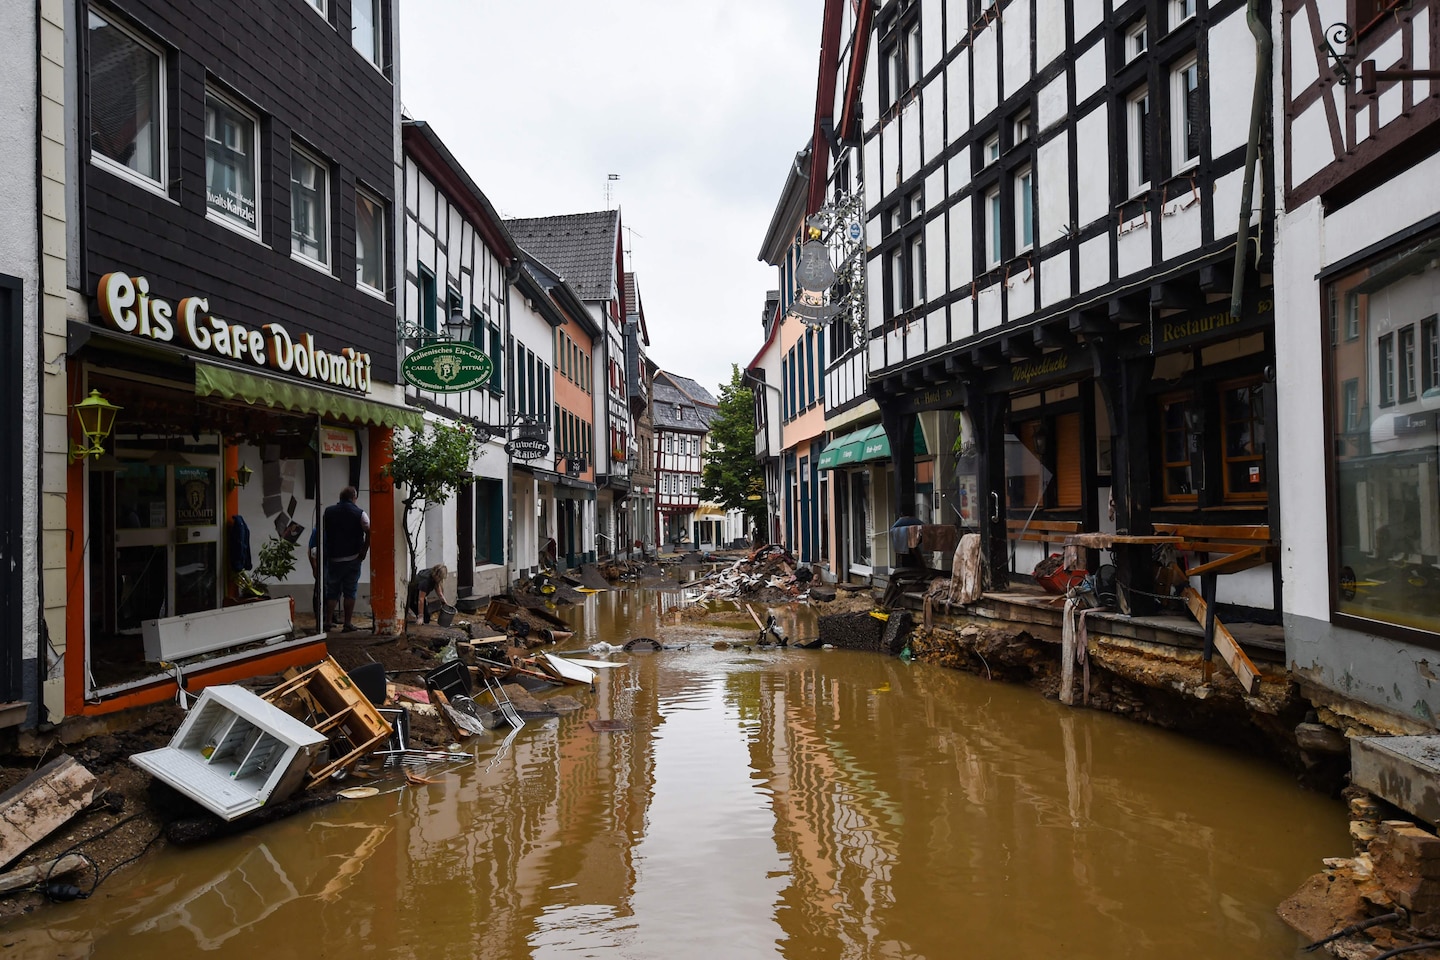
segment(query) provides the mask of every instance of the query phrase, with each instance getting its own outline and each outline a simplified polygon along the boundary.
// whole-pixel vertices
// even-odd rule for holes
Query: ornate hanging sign
[[[477,347],[464,341],[440,340],[428,343],[411,352],[402,362],[401,370],[404,380],[418,388],[440,393],[455,393],[468,391],[489,384],[493,371],[493,364],[489,356]]]
[[[514,437],[504,445],[507,453],[515,459],[524,460],[532,460],[545,457],[549,451],[549,444],[543,437],[521,436]]]

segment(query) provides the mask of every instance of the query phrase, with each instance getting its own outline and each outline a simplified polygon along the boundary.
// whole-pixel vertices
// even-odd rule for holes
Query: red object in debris
[[[1073,571],[1064,569],[1061,554],[1052,554],[1047,560],[1040,563],[1032,573],[1034,579],[1046,592],[1057,595],[1064,595],[1072,587],[1081,585],[1088,573],[1083,570]]]

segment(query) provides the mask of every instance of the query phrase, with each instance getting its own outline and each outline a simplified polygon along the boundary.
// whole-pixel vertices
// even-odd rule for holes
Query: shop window
[[[210,217],[259,238],[259,123],[254,115],[208,90],[205,101],[205,130],[207,209]]]
[[[1172,138],[1171,155],[1175,172],[1179,173],[1198,163],[1200,155],[1200,141],[1204,127],[1200,115],[1200,98],[1198,68],[1198,58],[1192,56],[1172,70],[1171,103]]]
[[[381,19],[380,0],[352,0],[352,44],[369,62],[378,67],[382,67]]]
[[[1328,385],[1341,393],[1331,402],[1344,404],[1353,380],[1358,408],[1356,429],[1330,438],[1333,455],[1330,460],[1333,597],[1335,614],[1389,625],[1394,628],[1440,634],[1440,584],[1435,573],[1440,560],[1440,421],[1435,410],[1418,401],[1394,408],[1408,375],[1398,367],[1418,350],[1407,345],[1417,324],[1422,384],[1435,374],[1426,372],[1435,348],[1427,345],[1440,301],[1440,238],[1418,240],[1348,274],[1331,279],[1331,286],[1360,293],[1356,343],[1341,342],[1328,351]]]
[[[94,10],[88,12],[90,142],[92,161],[161,193],[166,190],[165,61],[158,49]]]
[[[1189,393],[1161,398],[1160,405],[1162,433],[1161,463],[1162,477],[1162,499],[1166,502],[1194,502],[1197,498],[1192,463],[1197,444],[1197,437],[1192,431],[1196,410],[1193,396]]]
[[[1267,498],[1268,480],[1265,469],[1266,419],[1263,398],[1263,385],[1259,379],[1221,385],[1223,472],[1225,497],[1231,500],[1258,500]]]
[[[376,196],[363,189],[356,188],[356,281],[359,286],[384,296],[386,283],[386,226],[385,205]]]

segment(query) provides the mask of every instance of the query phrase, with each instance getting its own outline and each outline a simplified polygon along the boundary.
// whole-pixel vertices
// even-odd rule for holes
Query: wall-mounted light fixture
[[[111,433],[117,413],[122,408],[107,401],[97,389],[92,389],[88,398],[71,405],[85,440],[84,446],[71,442],[69,456],[70,463],[93,456],[99,456],[105,453],[103,442]]]
[[[227,478],[227,492],[246,487],[253,474],[252,469],[242,463],[237,469],[235,476],[231,478]]]

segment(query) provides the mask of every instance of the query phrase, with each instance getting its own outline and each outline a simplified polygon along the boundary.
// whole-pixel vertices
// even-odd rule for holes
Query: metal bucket
[[[445,603],[441,608],[438,614],[437,619],[438,624],[443,627],[449,627],[456,613],[456,607]]]

